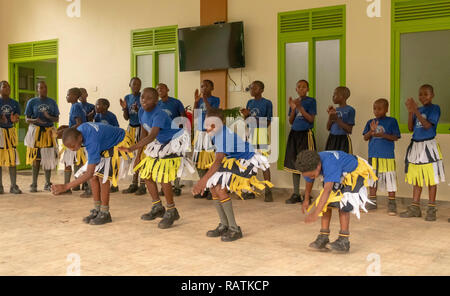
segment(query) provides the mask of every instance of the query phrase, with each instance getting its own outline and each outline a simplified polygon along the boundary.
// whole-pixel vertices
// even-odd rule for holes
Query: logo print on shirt
[[[90,122],[86,123],[88,124],[96,130],[96,132],[99,132],[99,128],[97,124]]]
[[[418,128],[422,128],[423,126],[421,122],[417,119],[416,120],[416,127]],[[425,120],[427,119],[427,115],[425,114],[421,114],[421,115]]]
[[[50,106],[45,104],[41,104],[42,105],[39,105],[37,110],[39,111],[37,112],[49,112],[50,108]]]
[[[385,133],[385,129],[382,125],[378,125],[375,131],[375,133]],[[376,138],[382,138],[380,137],[373,137]]]
[[[172,117],[172,112],[168,109],[162,109],[165,113],[169,115],[169,117]]]
[[[109,124],[110,123],[106,120],[104,119],[100,121],[102,122],[101,123],[105,124]]]
[[[13,111],[11,106],[7,105],[3,105],[1,108],[1,113],[5,115],[8,115],[12,113]]]
[[[143,126],[146,131],[150,132],[151,130],[150,126],[148,124],[144,123]]]
[[[343,117],[343,112],[341,111],[336,111],[337,117],[342,119]]]
[[[250,112],[250,116],[254,117],[258,117],[260,113],[259,109],[257,108],[253,108]]]

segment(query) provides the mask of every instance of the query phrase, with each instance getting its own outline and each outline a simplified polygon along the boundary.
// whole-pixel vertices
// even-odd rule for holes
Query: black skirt
[[[284,164],[284,170],[297,174],[302,174],[296,169],[295,164],[298,155],[301,151],[308,150],[316,150],[316,144],[314,134],[312,130],[304,131],[297,131],[291,130],[289,135],[288,140],[286,147],[285,159]]]
[[[342,151],[351,154],[353,154],[352,149],[352,145],[350,137],[347,135],[337,135],[329,134],[326,145],[325,150],[328,151]]]

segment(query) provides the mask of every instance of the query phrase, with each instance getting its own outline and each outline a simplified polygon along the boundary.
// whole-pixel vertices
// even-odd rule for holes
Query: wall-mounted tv
[[[179,49],[179,55],[180,71],[216,70],[220,69],[237,68],[245,67],[244,36],[243,22],[235,22],[231,23],[225,23],[212,25],[178,29]]]

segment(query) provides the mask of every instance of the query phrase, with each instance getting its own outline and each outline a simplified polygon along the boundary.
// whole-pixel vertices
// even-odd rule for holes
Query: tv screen
[[[243,22],[234,22],[232,23],[227,23],[188,28],[183,28],[178,30],[179,46],[179,53],[180,71],[214,70],[221,69],[245,67],[244,42]]]

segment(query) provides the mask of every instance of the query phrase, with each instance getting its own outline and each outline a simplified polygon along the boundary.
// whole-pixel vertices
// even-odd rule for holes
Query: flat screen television
[[[237,68],[245,67],[244,38],[243,22],[232,22],[212,25],[178,29],[179,49],[179,55],[180,71],[216,70],[220,69]]]

